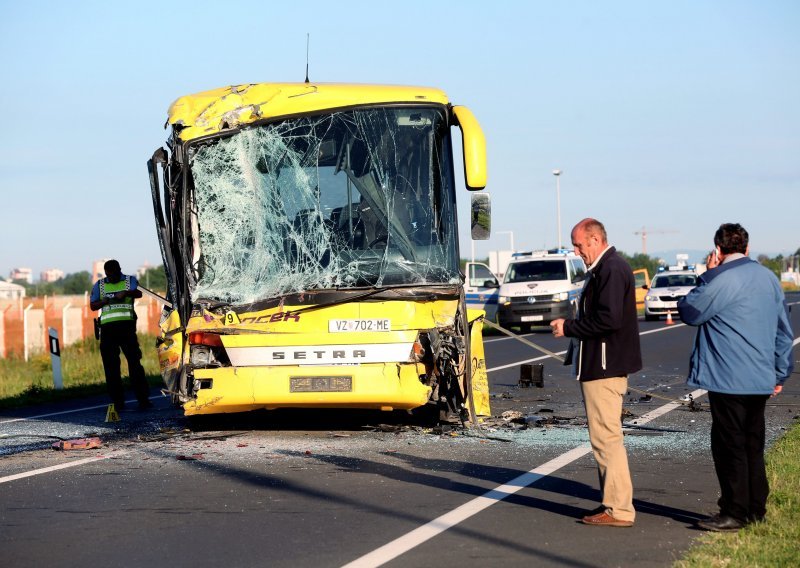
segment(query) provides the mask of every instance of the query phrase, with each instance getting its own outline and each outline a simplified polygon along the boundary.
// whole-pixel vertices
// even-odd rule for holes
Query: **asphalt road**
[[[681,401],[691,391],[683,384],[694,330],[678,322],[669,327],[663,322],[640,322],[645,369],[630,378],[626,439],[635,489],[636,525],[627,529],[586,527],[576,520],[598,504],[599,494],[578,386],[565,366],[512,339],[492,334],[486,342],[493,418],[476,430],[436,431],[413,425],[402,413],[272,412],[198,423],[188,421],[159,397],[153,411],[123,413],[121,422],[105,423],[106,401],[100,398],[0,415],[0,564],[4,566],[371,566],[669,566],[698,536],[692,521],[715,511],[718,491],[709,449],[710,418],[706,397],[698,394],[692,407]],[[781,395],[768,403],[767,424],[769,442],[776,440],[800,415],[800,381],[795,374]],[[99,449],[61,452],[49,449],[54,440],[99,435],[105,444]],[[519,388],[520,363],[544,363],[544,388]],[[525,336],[551,351],[562,351],[567,345],[545,331]],[[528,426],[501,418],[504,411],[528,417]],[[800,331],[800,310],[795,303],[791,324]]]

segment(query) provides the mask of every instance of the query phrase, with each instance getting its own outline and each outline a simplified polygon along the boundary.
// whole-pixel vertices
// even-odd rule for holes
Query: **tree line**
[[[26,289],[26,296],[31,297],[83,294],[92,290],[91,274],[86,270],[74,273],[68,274],[54,282],[39,282],[31,284],[23,280],[15,280],[11,281],[22,286]],[[769,257],[765,255],[758,255],[757,261],[771,270],[779,277],[781,272],[786,271],[788,266],[793,266],[795,270],[800,270],[800,246],[793,255]],[[164,294],[167,287],[166,275],[162,264],[148,269],[138,278],[140,285],[159,293]],[[646,268],[652,277],[664,263],[660,259],[641,253],[630,255],[618,250],[621,256],[626,259],[633,269]],[[468,259],[461,259],[462,271]],[[488,264],[488,258],[475,260]]]
[[[80,295],[91,291],[92,285],[91,275],[88,270],[68,274],[53,282],[41,282],[29,283],[24,280],[12,280],[13,283],[23,286],[26,291],[26,297],[35,297],[59,295]],[[166,275],[162,265],[148,269],[138,278],[141,285],[151,290],[162,293],[166,290]]]

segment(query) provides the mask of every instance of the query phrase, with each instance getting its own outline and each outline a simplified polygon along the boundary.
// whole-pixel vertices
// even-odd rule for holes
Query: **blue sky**
[[[487,135],[494,230],[513,231],[516,248],[552,247],[557,243],[554,168],[561,168],[562,241],[568,243],[570,226],[587,215],[604,221],[612,244],[631,254],[641,249],[640,228],[649,230],[648,251],[709,249],[714,230],[721,222],[740,222],[750,231],[752,250],[771,254],[794,252],[800,245],[800,1],[728,1],[400,2],[205,2],[0,2],[0,107],[4,112],[0,151],[0,244],[0,277],[16,266],[88,271],[93,259],[116,256],[128,272],[145,261],[160,264],[145,162],[167,137],[163,126],[169,104],[179,96],[227,84],[304,80],[307,32],[311,34],[311,81],[408,84],[442,87],[454,103],[471,107]],[[509,234],[501,233],[475,245],[477,256],[509,246]],[[460,192],[462,257],[471,254],[465,215],[468,194]]]

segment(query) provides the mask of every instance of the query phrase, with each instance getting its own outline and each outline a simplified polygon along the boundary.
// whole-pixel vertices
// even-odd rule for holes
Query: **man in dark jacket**
[[[577,377],[580,382],[586,410],[591,444],[598,469],[603,505],[582,518],[583,523],[597,526],[630,527],[634,523],[633,490],[623,438],[621,419],[623,398],[627,391],[627,375],[641,369],[642,365],[635,295],[635,282],[631,267],[608,243],[605,228],[598,220],[588,218],[579,222],[572,231],[572,242],[576,253],[584,260],[588,269],[576,319],[557,319],[550,324],[555,337],[573,337],[566,363],[574,361]]]

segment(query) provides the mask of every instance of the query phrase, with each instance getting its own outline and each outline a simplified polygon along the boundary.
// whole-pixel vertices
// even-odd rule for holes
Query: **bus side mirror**
[[[452,110],[462,134],[463,158],[466,185],[468,190],[472,191],[484,189],[487,183],[486,147],[485,137],[479,123],[473,114],[466,106],[453,106]]]
[[[487,193],[477,193],[471,195],[471,236],[473,240],[485,240],[489,239],[491,232],[491,208],[490,195]]]

